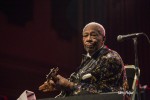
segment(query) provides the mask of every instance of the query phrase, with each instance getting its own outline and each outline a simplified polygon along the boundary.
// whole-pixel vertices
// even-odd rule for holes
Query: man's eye
[[[87,34],[83,34],[83,37],[87,37],[88,35]]]
[[[91,36],[95,37],[99,36],[96,34],[91,34]]]
[[[92,34],[91,36],[98,36],[96,34]]]

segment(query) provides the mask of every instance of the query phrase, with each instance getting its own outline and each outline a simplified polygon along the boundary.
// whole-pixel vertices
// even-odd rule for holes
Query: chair
[[[129,86],[129,91],[133,93],[131,96],[132,100],[135,100],[136,88],[137,75],[136,74],[136,69],[134,65],[125,65],[126,73]],[[138,68],[139,73],[138,71],[139,75],[140,73],[140,69]]]

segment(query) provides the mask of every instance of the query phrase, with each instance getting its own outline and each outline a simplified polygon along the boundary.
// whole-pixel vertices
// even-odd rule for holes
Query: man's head
[[[83,38],[83,42],[85,50],[91,55],[100,48],[104,45],[105,37],[105,31],[104,27],[100,24],[95,22],[90,22],[92,23],[88,23],[83,29],[83,34],[82,32]]]

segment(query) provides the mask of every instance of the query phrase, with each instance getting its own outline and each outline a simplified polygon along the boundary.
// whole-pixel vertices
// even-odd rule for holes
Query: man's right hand
[[[73,82],[69,82],[69,80],[65,78],[60,75],[57,75],[55,78],[55,80],[49,80],[49,82],[45,81],[47,82],[43,82],[45,83],[43,84],[39,87],[39,91],[40,90],[44,92],[51,92],[57,89],[58,90],[65,89],[63,88],[68,89],[66,88],[71,89],[74,85],[74,83]]]
[[[48,81],[50,82],[45,81],[47,82],[44,82],[44,85],[43,83],[40,87],[39,85],[39,90],[45,92],[51,92],[57,90],[55,89],[55,85],[54,81],[50,80]]]

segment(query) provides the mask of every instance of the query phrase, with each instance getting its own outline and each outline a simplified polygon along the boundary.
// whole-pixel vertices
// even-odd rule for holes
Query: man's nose
[[[87,41],[91,41],[92,39],[90,35],[87,37]]]

